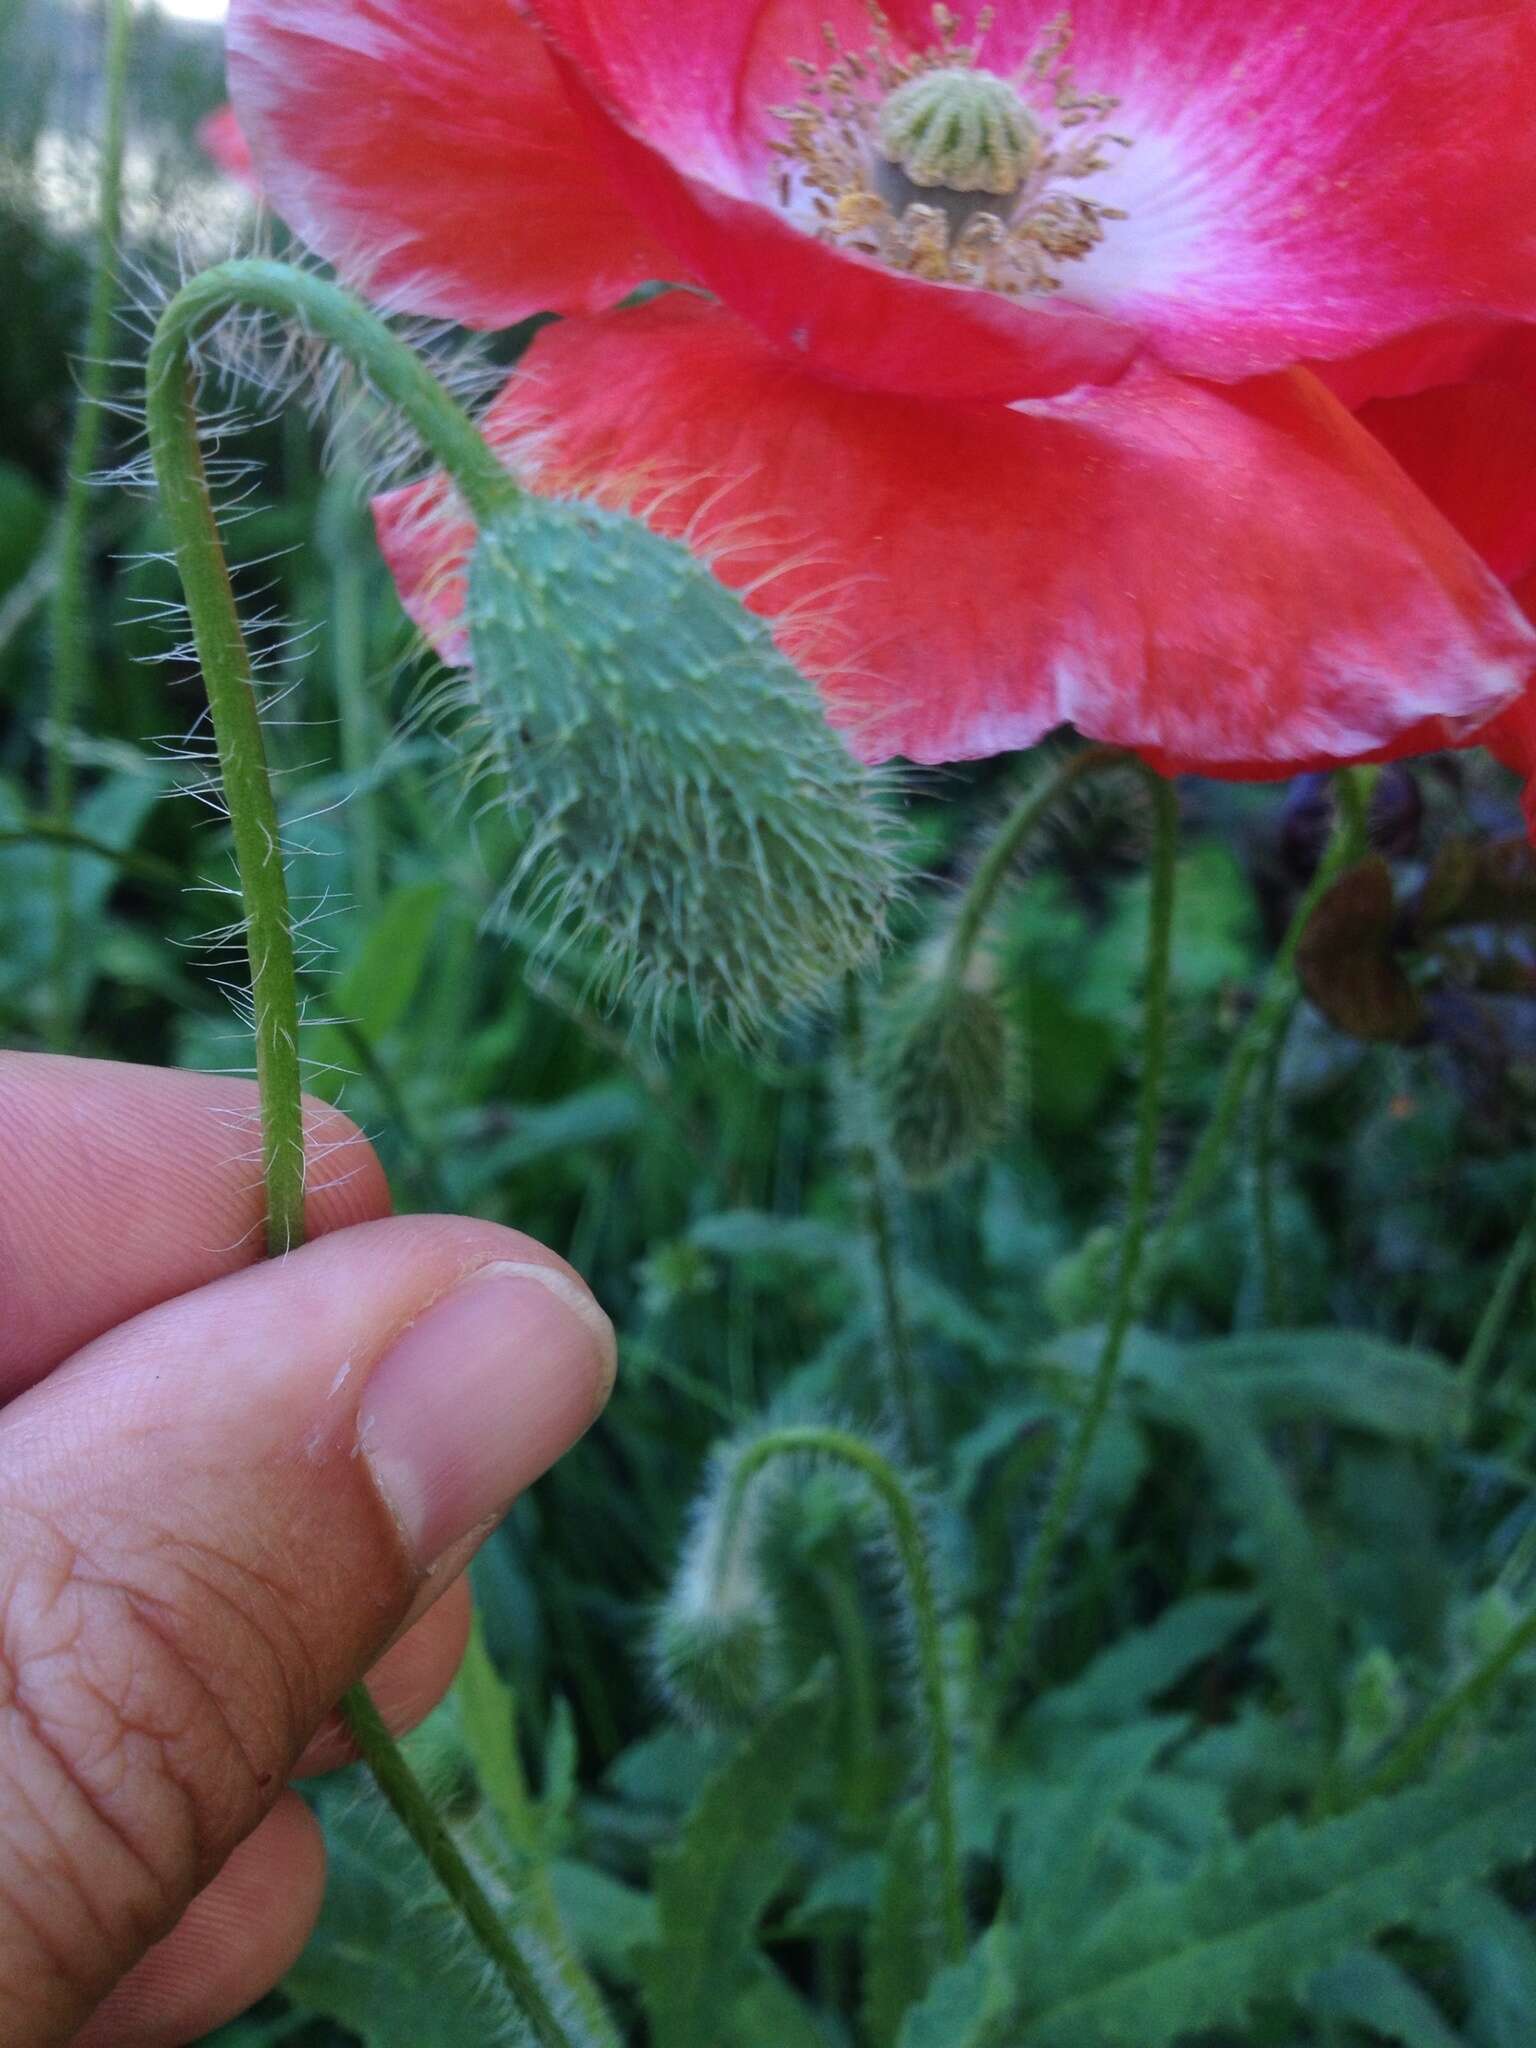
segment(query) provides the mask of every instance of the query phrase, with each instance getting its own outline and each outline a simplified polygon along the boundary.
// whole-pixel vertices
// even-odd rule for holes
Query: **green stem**
[[[61,829],[71,822],[76,784],[69,740],[90,682],[92,605],[89,584],[89,526],[93,479],[99,457],[110,368],[110,347],[121,225],[124,146],[131,24],[130,0],[107,0],[107,36],[104,67],[106,106],[101,155],[95,252],[83,345],[80,388],[66,460],[65,494],[57,537],[50,613],[52,656],[46,809]],[[66,1040],[73,964],[73,867],[62,841],[54,861],[55,945],[52,975],[51,1024],[56,1043]]]
[[[952,986],[962,985],[973,954],[1000,891],[1022,849],[1046,815],[1083,777],[1128,763],[1128,757],[1113,748],[1094,746],[1078,751],[1028,789],[991,842],[961,902],[952,931],[944,971],[945,978]]]
[[[1109,1411],[1133,1317],[1155,1192],[1168,1044],[1169,997],[1178,834],[1177,803],[1171,785],[1145,770],[1155,821],[1149,908],[1143,1054],[1136,1142],[1128,1205],[1108,1321],[1090,1393],[1065,1457],[1057,1467],[1019,1599],[1002,1647],[1000,1661],[1004,1695],[1029,1667],[1037,1624],[1052,1571],[1069,1526],[1081,1483]]]
[[[901,1284],[896,1217],[887,1172],[872,1131],[873,1116],[864,1069],[865,1050],[862,1006],[857,982],[850,976],[844,989],[844,1025],[854,1090],[857,1138],[851,1159],[861,1184],[864,1219],[874,1257],[877,1302],[881,1326],[880,1354],[884,1362],[892,1411],[904,1456],[924,1456],[927,1441],[914,1348]]]
[[[1533,1206],[1505,1261],[1493,1291],[1484,1308],[1461,1367],[1461,1377],[1470,1401],[1476,1398],[1488,1374],[1521,1290],[1536,1258],[1536,1206]]]
[[[1277,1118],[1280,1068],[1299,997],[1294,989],[1265,1050],[1257,1079],[1254,1119],[1254,1215],[1260,1270],[1262,1315],[1265,1328],[1279,1327],[1286,1320],[1287,1308],[1280,1268],[1275,1206],[1275,1129]]]
[[[125,874],[159,886],[180,888],[183,876],[171,863],[133,849],[117,848],[91,835],[57,823],[46,817],[27,818],[21,826],[0,830],[0,846],[32,844],[40,842],[85,853],[112,863]]]
[[[1179,1182],[1164,1219],[1147,1251],[1148,1284],[1155,1295],[1186,1227],[1215,1184],[1235,1131],[1253,1071],[1286,1017],[1295,996],[1294,967],[1300,944],[1320,900],[1344,870],[1360,857],[1366,840],[1364,797],[1353,771],[1341,771],[1334,780],[1341,811],[1331,842],[1284,935],[1255,1010],[1230,1053],[1211,1115]]]
[[[1507,1637],[1472,1673],[1441,1700],[1415,1727],[1408,1732],[1365,1782],[1340,1802],[1345,1809],[1399,1788],[1416,1776],[1463,1715],[1485,1702],[1507,1672],[1536,1641],[1536,1610],[1512,1629]]]
[[[207,690],[244,904],[251,969],[269,1251],[276,1256],[303,1242],[305,1170],[296,967],[281,844],[250,660],[220,539],[199,440],[193,343],[208,324],[232,308],[254,306],[298,322],[329,340],[404,413],[453,478],[476,517],[492,516],[517,490],[474,428],[417,358],[367,309],[331,284],[273,262],[228,263],[193,280],[167,306],[156,329],[147,369],[147,416],[151,449]],[[542,2048],[571,2048],[570,2041],[509,1932],[381,1721],[365,1687],[346,1694],[341,1710],[374,1777],[512,1997],[521,2006]]]
[[[384,1724],[366,1688],[358,1685],[345,1695],[340,1708],[355,1743],[383,1795],[461,1915],[529,2023],[540,2048],[571,2048],[570,2036],[555,2013],[535,1973]]]
[[[846,1432],[814,1424],[779,1427],[748,1444],[735,1461],[723,1507],[722,1561],[730,1560],[751,1481],[774,1459],[788,1455],[830,1458],[851,1468],[867,1482],[888,1516],[901,1566],[913,1627],[917,1661],[920,1729],[924,1745],[927,1804],[935,1844],[946,1957],[953,1962],[964,1956],[966,1924],[953,1793],[953,1742],[945,1683],[939,1610],[934,1578],[921,1520],[906,1485],[894,1467],[868,1443]]]

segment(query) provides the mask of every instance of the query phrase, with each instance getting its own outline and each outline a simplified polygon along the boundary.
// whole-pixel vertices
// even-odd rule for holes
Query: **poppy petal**
[[[633,506],[661,530],[688,538],[775,628],[790,654],[820,678],[831,716],[865,757],[941,762],[1024,747],[1064,721],[1093,737],[1163,754],[1187,767],[1255,764],[1259,773],[1361,756],[1430,720],[1485,724],[1536,669],[1536,635],[1501,587],[1366,432],[1305,372],[1231,389],[1197,386],[1144,367],[1115,387],[1019,408],[933,402],[851,390],[808,376],[727,311],[680,292],[645,306],[546,328],[494,410],[493,428],[518,472],[546,492],[582,490]],[[378,502],[380,532],[410,609],[453,655],[466,529],[444,521],[441,488],[429,484]]]
[[[265,193],[304,240],[369,293],[403,309],[483,327],[505,326],[541,310],[588,310],[612,304],[645,279],[679,276],[677,262],[656,245],[597,167],[544,44],[504,0],[232,0],[227,36],[231,97]]]
[[[1107,381],[1124,328],[1142,335],[1171,369],[1232,381],[1304,361],[1352,355],[1400,332],[1451,317],[1536,314],[1536,131],[1521,82],[1536,74],[1536,7],[1499,0],[1258,0],[1238,9],[1200,0],[1077,0],[1071,11],[1073,72],[1083,89],[1115,96],[1114,124],[1131,142],[1092,183],[1092,196],[1127,214],[1085,258],[1066,265],[1059,295],[1020,301],[886,273],[884,291],[851,279],[876,263],[816,244],[775,199],[766,142],[772,108],[804,90],[790,60],[825,61],[818,16],[852,49],[869,42],[869,11],[850,0],[829,8],[791,0],[727,7],[714,0],[522,0],[587,87],[595,141],[634,204],[721,297],[778,341],[848,380],[938,395],[1048,396],[1075,353],[1082,380]],[[980,43],[980,62],[1004,74],[1027,62],[1050,13],[1031,0],[1001,0]],[[932,42],[934,9],[924,0],[897,0],[885,10],[908,47]],[[866,320],[877,301],[898,330],[863,368],[848,299]],[[1029,385],[1006,387],[989,368],[999,334],[1015,340]],[[943,327],[949,376],[941,383],[914,330]],[[964,35],[980,13],[974,1],[956,9]],[[906,350],[913,362],[905,378],[892,365]]]

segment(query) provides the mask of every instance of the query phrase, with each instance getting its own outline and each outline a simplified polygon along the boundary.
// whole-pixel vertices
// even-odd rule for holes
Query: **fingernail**
[[[396,1341],[369,1376],[359,1411],[358,1442],[415,1558],[425,1570],[453,1545],[497,1516],[578,1438],[599,1412],[613,1381],[615,1350],[611,1324],[588,1292],[565,1273],[536,1264],[498,1263],[479,1270],[426,1310]]]

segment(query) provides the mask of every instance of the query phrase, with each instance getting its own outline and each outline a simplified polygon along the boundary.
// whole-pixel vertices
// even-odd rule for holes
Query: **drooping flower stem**
[[[92,481],[99,455],[110,366],[111,331],[121,225],[125,124],[132,14],[129,0],[106,0],[107,39],[104,68],[105,110],[98,187],[96,237],[76,410],[66,458],[64,500],[57,534],[50,615],[51,667],[47,791],[47,813],[60,832],[71,825],[76,776],[70,750],[71,731],[90,678],[89,534]],[[62,1043],[67,1033],[68,992],[72,957],[73,864],[62,841],[53,864],[54,952],[50,994],[50,1025],[55,1041]]]
[[[1070,1444],[1055,1473],[1020,1595],[1003,1645],[1001,1667],[1005,1692],[1024,1672],[1030,1661],[1041,1607],[1087,1467],[1108,1414],[1133,1317],[1155,1193],[1157,1157],[1161,1133],[1169,1019],[1169,993],[1178,831],[1178,803],[1169,783],[1143,769],[1153,810],[1154,828],[1149,905],[1143,1041],[1136,1142],[1128,1202],[1108,1320],[1091,1389]]]
[[[732,1559],[752,1480],[780,1456],[828,1458],[852,1469],[871,1487],[888,1519],[899,1560],[913,1628],[917,1671],[919,1732],[923,1743],[926,1801],[934,1842],[945,1952],[950,1961],[963,1956],[966,1928],[953,1789],[953,1739],[945,1684],[939,1609],[932,1566],[921,1519],[905,1481],[889,1461],[860,1437],[831,1427],[807,1424],[782,1426],[747,1444],[735,1461],[721,1507],[722,1527],[718,1554],[724,1567]]]
[[[920,1457],[926,1454],[927,1442],[913,1343],[901,1284],[897,1223],[887,1169],[870,1123],[873,1115],[867,1079],[863,1004],[856,980],[850,975],[844,985],[844,1034],[854,1093],[852,1163],[861,1185],[863,1214],[873,1256],[876,1299],[880,1324],[879,1350],[886,1377],[890,1407],[905,1456]]]
[[[1112,747],[1092,746],[1075,753],[1027,790],[992,840],[965,893],[953,925],[943,971],[951,986],[963,986],[970,961],[998,896],[1025,844],[1064,796],[1084,777],[1112,768],[1135,764],[1127,756]]]
[[[169,303],[158,324],[148,364],[147,415],[151,450],[206,685],[243,897],[251,971],[269,1253],[280,1255],[303,1242],[305,1182],[297,979],[279,822],[269,774],[251,664],[223,551],[199,440],[194,343],[208,324],[234,308],[262,308],[323,335],[405,412],[478,517],[492,514],[517,491],[475,429],[417,358],[368,311],[333,285],[274,263],[236,261],[197,277]],[[378,1784],[532,2028],[541,2048],[572,2048],[568,2035],[516,1943],[379,1717],[366,1689],[358,1685],[342,1701],[343,1716]]]
[[[1317,905],[1340,874],[1362,856],[1366,842],[1366,804],[1356,771],[1342,770],[1334,777],[1339,815],[1330,843],[1286,930],[1255,1009],[1230,1052],[1210,1117],[1185,1167],[1164,1218],[1149,1247],[1146,1265],[1147,1292],[1154,1297],[1184,1230],[1216,1182],[1240,1117],[1253,1071],[1287,1021],[1296,997],[1294,970],[1297,953]]]

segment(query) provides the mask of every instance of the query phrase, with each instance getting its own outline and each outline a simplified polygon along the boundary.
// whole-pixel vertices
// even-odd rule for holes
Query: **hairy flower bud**
[[[703,1727],[729,1729],[747,1725],[773,1695],[779,1648],[772,1624],[751,1607],[692,1607],[673,1599],[663,1608],[652,1636],[653,1665],[667,1699],[684,1718]]]
[[[991,992],[946,981],[920,979],[897,996],[880,1022],[872,1047],[872,1077],[894,1155],[905,1177],[916,1185],[938,1182],[997,1145],[1006,1132],[1012,1103],[1013,1048],[1007,1018]]]
[[[480,768],[498,797],[529,822],[530,837],[504,896],[509,916],[546,915],[555,945],[574,940],[592,957],[595,984],[659,1023],[679,998],[690,1000],[700,1024],[749,1040],[786,1009],[816,1000],[878,945],[898,876],[874,773],[860,766],[827,724],[814,688],[777,649],[769,631],[686,549],[622,514],[577,502],[523,497],[482,530],[469,568],[470,699],[484,731]]]

